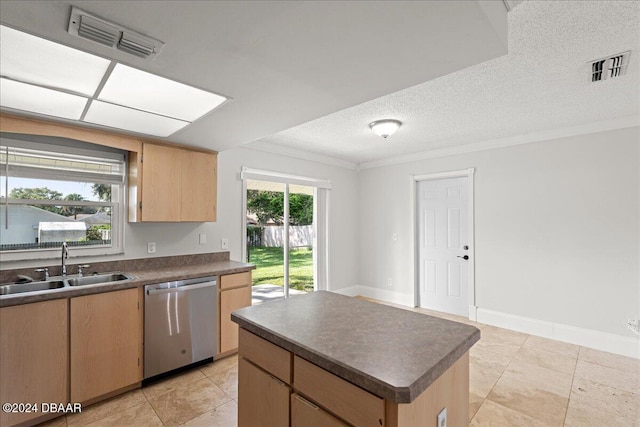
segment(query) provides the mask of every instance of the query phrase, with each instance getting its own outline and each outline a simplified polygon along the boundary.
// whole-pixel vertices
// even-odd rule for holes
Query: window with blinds
[[[78,255],[97,255],[122,252],[124,204],[126,177],[126,152],[76,141],[53,138],[44,142],[42,137],[26,138],[22,135],[20,139],[5,137],[0,138],[0,247],[4,259],[8,254],[13,259],[45,258],[58,255],[58,250],[64,241]]]

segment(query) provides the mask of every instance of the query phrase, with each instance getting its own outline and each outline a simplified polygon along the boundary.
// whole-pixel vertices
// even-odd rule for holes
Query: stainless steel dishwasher
[[[144,367],[144,379],[213,357],[217,349],[217,276],[169,282],[145,286]]]

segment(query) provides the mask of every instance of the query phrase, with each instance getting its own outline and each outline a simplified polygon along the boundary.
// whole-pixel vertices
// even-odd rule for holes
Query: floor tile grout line
[[[567,406],[565,410],[565,413],[563,421],[563,426],[567,425],[566,424],[566,419],[568,414],[568,410],[571,403],[571,397],[573,393],[573,386],[575,379],[575,375],[581,346],[579,346],[578,353],[578,357],[576,357],[575,365],[574,366],[571,384],[569,392],[569,397],[567,402]]]
[[[517,353],[522,347],[526,341],[532,334],[527,334],[527,337],[519,347],[518,350],[514,354],[496,382],[494,384],[487,395],[482,404],[484,404],[488,399],[492,402],[505,407],[512,410],[523,414],[535,420],[540,422],[545,423],[546,421],[530,415],[524,413],[518,410],[501,404],[493,401],[489,398],[492,392],[509,367],[514,361],[521,362],[514,358]],[[569,401],[567,401],[567,405],[565,409],[565,420],[566,418],[566,412],[568,408]],[[474,418],[480,410],[479,408]],[[526,363],[525,361],[521,363]],[[577,365],[577,358],[576,363]],[[573,376],[572,381],[573,383]],[[563,424],[564,426],[564,419]]]
[[[163,426],[165,426],[166,425],[162,419],[157,412],[155,408],[148,397],[144,392],[143,389],[145,387],[141,387],[141,389],[140,389],[145,399],[153,411],[156,416]]]

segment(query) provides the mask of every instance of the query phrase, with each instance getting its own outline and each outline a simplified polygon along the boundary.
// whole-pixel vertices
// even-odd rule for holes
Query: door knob
[[[463,258],[461,259],[468,260],[469,258],[469,256],[467,255],[463,255],[465,256],[456,256],[459,258]]]

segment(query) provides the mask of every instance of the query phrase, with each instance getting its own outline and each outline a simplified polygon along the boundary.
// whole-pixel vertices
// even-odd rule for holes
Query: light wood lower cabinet
[[[64,403],[68,403],[68,362],[69,358],[68,343],[68,300],[64,299],[0,308],[0,403]],[[0,425],[7,427],[43,416],[41,412],[33,413],[9,413],[2,411],[0,415]]]
[[[238,399],[239,407],[250,406],[250,410],[238,411],[238,427],[289,427],[289,410],[291,390],[285,383],[257,367],[242,357],[238,360]]]
[[[220,315],[219,328],[219,341],[218,354],[237,352],[238,344],[238,325],[231,321],[231,314],[234,310],[251,305],[251,272],[245,272],[226,275],[221,275],[219,279],[219,311]]]
[[[299,395],[295,393],[291,395],[291,427],[307,427],[311,426],[334,427],[348,427],[350,426]]]
[[[126,387],[139,383],[142,379],[142,341],[143,337],[141,309],[141,293],[136,288],[118,291],[71,298],[70,303],[70,354],[71,402],[85,402]]]
[[[293,386],[296,390],[337,415],[352,425],[357,426],[385,426],[385,400],[299,357],[295,355],[294,360]]]
[[[261,426],[322,427],[341,427],[345,426],[410,427],[416,426],[437,427],[437,416],[443,408],[447,408],[448,425],[458,427],[468,425],[469,356],[467,352],[411,403],[396,403],[377,396],[339,377],[244,329],[240,329],[238,409],[239,427]],[[285,394],[282,389],[290,390],[290,400],[286,407],[282,400]],[[274,418],[275,407],[290,419]]]

